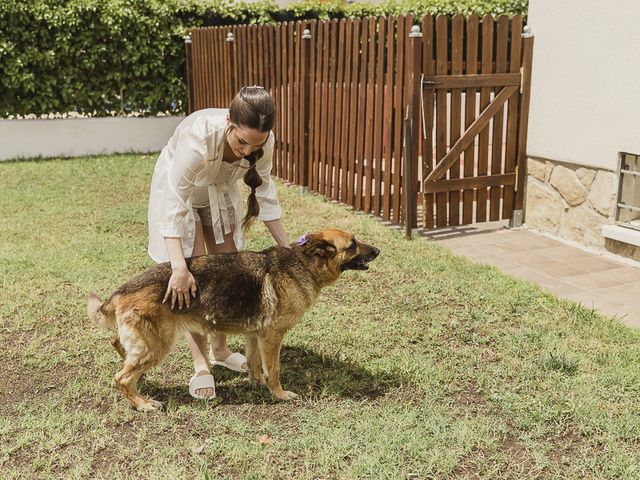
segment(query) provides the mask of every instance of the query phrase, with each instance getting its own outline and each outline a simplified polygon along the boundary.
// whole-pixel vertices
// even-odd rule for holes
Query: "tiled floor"
[[[571,246],[524,229],[508,229],[504,221],[491,223],[441,229],[425,233],[427,237],[448,247],[456,253],[480,262],[496,266],[506,273],[538,284],[558,295],[597,309],[605,314],[619,318],[629,326],[640,327],[640,262],[624,261],[590,252]]]

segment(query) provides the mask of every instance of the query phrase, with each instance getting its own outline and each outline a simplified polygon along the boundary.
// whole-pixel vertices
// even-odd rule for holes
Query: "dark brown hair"
[[[260,132],[268,132],[272,130],[275,120],[275,110],[272,97],[263,87],[257,86],[243,87],[232,101],[229,110],[230,121],[235,126],[254,129]],[[262,182],[255,168],[257,160],[263,156],[264,151],[262,146],[244,158],[249,161],[250,166],[244,176],[244,181],[250,188],[247,206],[247,211],[243,221],[243,229],[247,231],[260,211],[255,192]]]

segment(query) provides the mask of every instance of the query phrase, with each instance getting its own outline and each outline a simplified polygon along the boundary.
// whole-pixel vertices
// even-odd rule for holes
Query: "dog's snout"
[[[379,255],[380,251],[378,248],[374,247],[372,247],[371,254],[372,259],[376,258]]]

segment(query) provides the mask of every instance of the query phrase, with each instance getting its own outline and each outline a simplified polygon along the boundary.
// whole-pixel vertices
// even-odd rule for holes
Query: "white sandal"
[[[233,371],[243,373],[248,372],[247,364],[247,360],[245,356],[238,352],[233,352],[226,360],[222,361],[213,360],[211,363],[215,366],[216,365],[222,366]]]
[[[210,374],[198,375],[197,373],[193,376],[192,376],[189,382],[189,392],[192,397],[198,399],[211,399],[216,396],[215,389],[215,384],[214,377]],[[196,393],[197,390],[206,389],[210,388],[214,390],[212,395],[203,395]]]

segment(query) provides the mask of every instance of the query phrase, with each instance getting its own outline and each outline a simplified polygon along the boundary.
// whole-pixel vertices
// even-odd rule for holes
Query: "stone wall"
[[[529,227],[554,234],[563,238],[601,249],[605,249],[605,239],[602,234],[602,225],[614,223],[617,188],[617,178],[615,173],[611,171],[537,159],[529,157],[525,214],[525,224]]]

